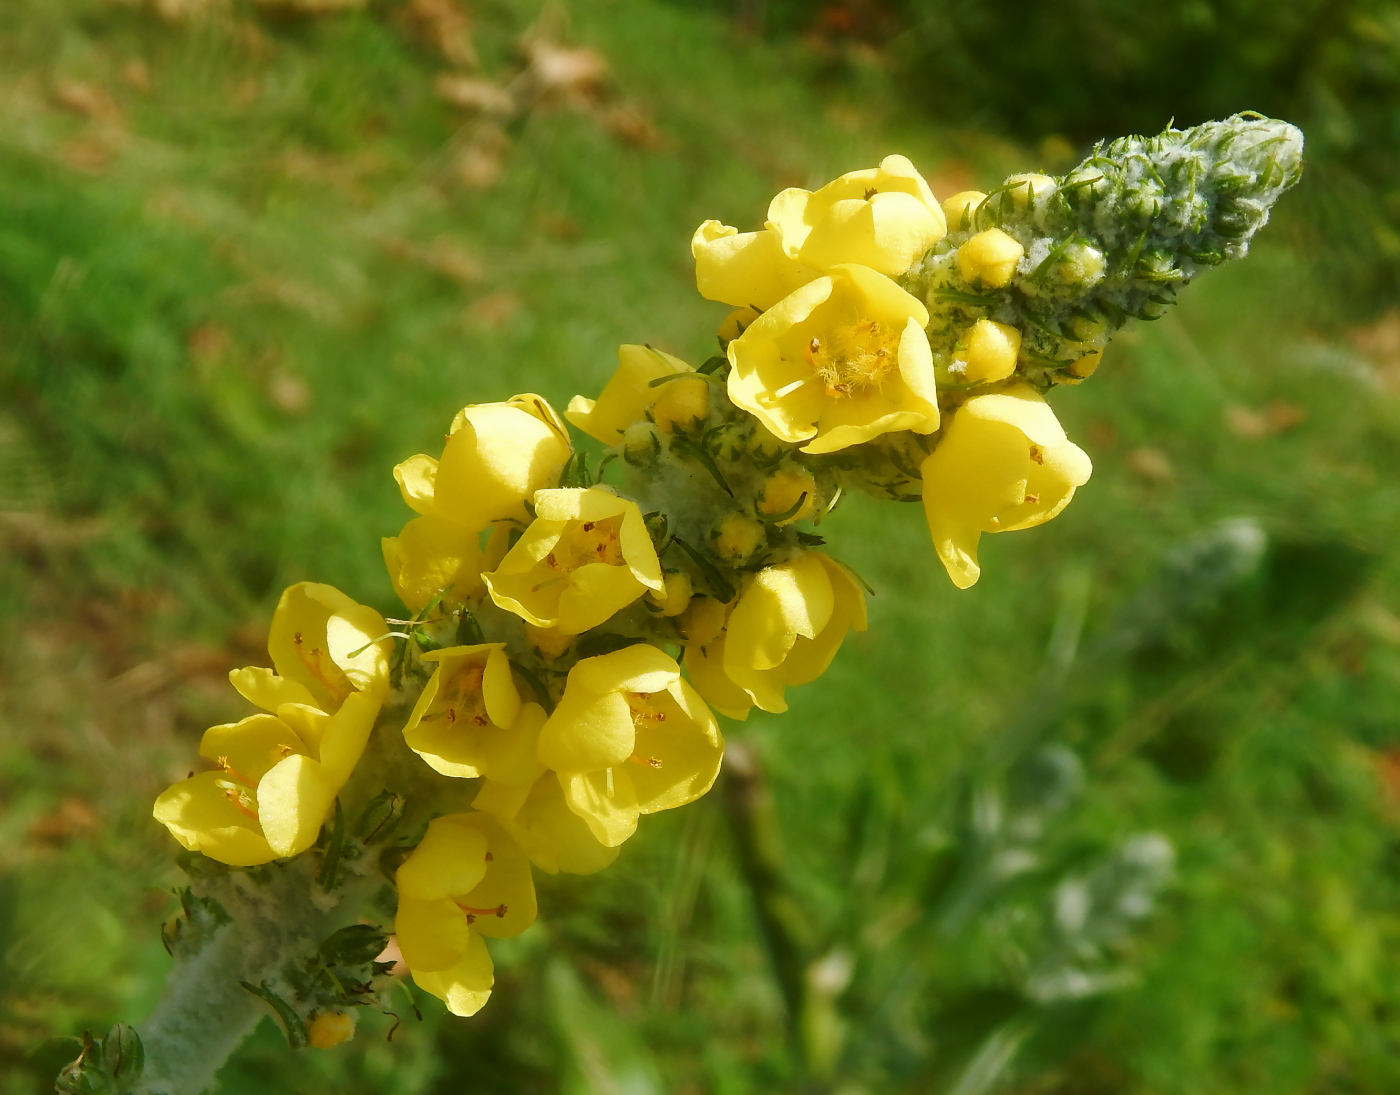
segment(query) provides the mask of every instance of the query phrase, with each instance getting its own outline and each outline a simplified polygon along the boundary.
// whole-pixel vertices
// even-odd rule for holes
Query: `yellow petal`
[[[529,861],[522,849],[493,815],[475,811],[454,816],[458,824],[473,827],[485,836],[491,851],[483,877],[472,889],[453,896],[459,907],[465,911],[473,930],[489,937],[512,937],[532,925],[537,915],[536,897]]]
[[[335,612],[326,622],[327,645],[331,658],[357,690],[382,694],[387,693],[389,687],[388,676],[389,659],[393,649],[392,639],[387,637],[388,625],[380,614],[367,606],[355,604]]]
[[[420,901],[400,897],[395,923],[395,932],[402,957],[417,978],[420,974],[447,970],[458,964],[468,954],[472,935],[466,916],[454,902],[448,899]]]
[[[230,671],[229,678],[235,689],[247,700],[269,712],[275,712],[283,703],[294,703],[314,705],[315,701],[310,691],[301,683],[278,676],[273,670],[260,667],[246,667]]]
[[[692,685],[711,707],[730,718],[745,721],[754,702],[749,695],[725,674],[723,662],[725,641],[722,637],[705,646],[687,646],[685,652],[685,663]]]
[[[254,787],[270,769],[290,753],[306,753],[305,744],[291,727],[270,714],[257,714],[233,724],[215,726],[208,729],[202,737],[199,752],[202,757],[219,764],[225,763],[236,777]]]
[[[480,578],[481,556],[478,532],[437,517],[418,517],[406,524],[397,537],[382,539],[381,544],[390,580],[397,595],[412,612],[420,612],[444,590],[443,601],[449,605],[459,605],[480,594],[483,588]]]
[[[636,755],[640,760],[629,774],[636,793],[640,813],[647,814],[688,804],[708,792],[716,779],[723,755],[723,743],[716,720],[696,691],[686,681],[678,681],[664,695],[671,701],[660,705],[668,717],[664,722],[650,721],[639,725],[636,738]]]
[[[433,512],[458,524],[480,529],[497,520],[526,517],[524,504],[538,489],[554,485],[571,449],[540,398],[529,397],[539,402],[527,405],[517,401],[469,406],[460,413],[461,426],[447,440],[436,474]]]
[[[277,718],[293,730],[304,745],[305,749],[297,750],[319,760],[321,743],[332,716],[311,704],[288,703],[279,706],[276,711]]]
[[[418,454],[395,466],[394,473],[405,502],[417,513],[425,515],[433,512],[434,487],[438,463],[432,456]]]
[[[294,857],[312,846],[334,801],[337,788],[328,778],[319,763],[305,756],[292,755],[276,764],[258,784],[257,793],[259,822],[269,845],[279,858]]]
[[[968,383],[987,383],[1005,379],[1014,373],[1021,342],[1021,332],[1013,326],[981,318],[971,328],[965,338],[966,345],[961,357],[963,365],[959,378]]]
[[[246,816],[226,797],[224,785],[227,781],[221,772],[206,772],[177,783],[162,793],[155,802],[153,814],[187,850],[200,852],[219,862],[234,866],[253,866],[269,862],[277,856],[258,829],[256,820]]]
[[[538,747],[538,758],[545,767],[558,771],[589,771],[608,768],[621,763],[633,752],[635,733],[631,709],[620,692],[597,693],[566,685],[565,693],[541,730]]]
[[[638,580],[630,568],[594,563],[581,567],[569,576],[567,584],[560,594],[554,625],[564,634],[580,634],[601,624],[643,595],[648,588]]]
[[[619,366],[596,401],[575,397],[564,415],[570,423],[606,445],[617,444],[626,428],[640,419],[668,385],[657,388],[651,387],[651,381],[667,376],[693,371],[689,365],[678,358],[647,346],[628,344],[618,348]]]
[[[617,856],[618,848],[602,845],[584,820],[568,807],[558,776],[547,771],[533,786],[522,788],[505,788],[487,781],[473,804],[475,808],[495,814],[536,866],[549,873],[593,874],[611,864]]]
[[[467,1017],[472,1016],[484,1006],[490,997],[494,982],[493,964],[483,940],[476,933],[472,933],[463,956],[458,963],[446,969],[435,971],[413,971],[414,980],[420,987],[443,1000],[452,1014]]]
[[[488,844],[487,837],[478,827],[461,823],[458,815],[436,818],[430,823],[424,838],[399,868],[395,880],[400,897],[418,901],[435,901],[470,892],[486,874]]]
[[[928,206],[912,195],[896,192],[875,193],[869,200],[851,198],[835,202],[805,241],[798,259],[806,265],[823,271],[842,263],[859,263],[891,277],[903,274],[946,233],[941,208]]]
[[[326,779],[337,792],[348,779],[363,754],[381,706],[381,698],[368,693],[358,693],[350,696],[326,725],[318,751],[320,762]]]
[[[699,226],[692,239],[692,251],[695,259],[697,288],[703,297],[739,307],[766,309],[815,276],[814,272],[807,269],[784,252],[777,237],[769,230],[742,234],[718,221],[710,220]]]
[[[762,570],[747,583],[730,618],[725,653],[726,667],[735,666],[750,669],[770,669],[782,663],[799,635],[812,639],[829,623],[834,604],[830,578],[817,553],[809,552],[794,561]]]
[[[639,813],[637,799],[630,775],[625,769],[619,767],[601,771],[578,773],[558,773],[568,807],[584,820],[594,837],[602,844],[610,848],[620,846],[635,832]]]

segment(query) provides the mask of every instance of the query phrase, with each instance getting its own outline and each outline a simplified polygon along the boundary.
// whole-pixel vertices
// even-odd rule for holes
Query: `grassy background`
[[[1384,1093],[1400,1086],[1400,798],[1400,486],[1400,318],[1354,288],[1378,283],[1376,250],[1327,229],[1350,200],[1364,224],[1377,192],[1325,186],[1326,169],[1291,194],[1247,262],[1211,274],[1169,318],[1121,335],[1092,383],[1056,394],[1056,410],[1097,466],[1073,507],[1043,530],[985,541],[983,583],[960,594],[942,576],[917,509],[851,501],[832,524],[832,546],[875,585],[870,626],[783,715],[728,727],[743,775],[692,808],[652,819],[605,875],[541,880],[542,924],[498,951],[498,991],[485,1013],[462,1022],[421,997],[423,1024],[366,1019],[350,1047],[292,1055],[268,1022],[223,1073],[228,1091],[735,1092]],[[389,469],[436,441],[459,405],[534,389],[557,403],[600,387],[621,341],[648,341],[698,361],[722,310],[694,294],[686,241],[702,218],[753,226],[771,193],[905,152],[944,194],[1024,168],[1064,169],[1073,146],[929,114],[924,83],[907,83],[900,48],[832,32],[753,35],[721,9],[654,0],[402,2],[316,17],[236,3],[10,0],[0,18],[0,877],[0,1093],[43,1091],[73,1049],[51,1038],[145,1015],[167,964],[157,934],[179,877],[148,803],[185,770],[204,726],[239,715],[226,670],[259,660],[266,619],[283,585],[314,577],[388,610],[392,601],[375,542],[407,517]],[[1177,868],[1146,917],[1125,914],[1067,959],[1054,904],[1141,833],[1166,836]],[[1265,555],[1233,578],[1201,548],[1224,520],[1244,517],[1268,535]],[[443,75],[510,87],[516,108],[495,114],[451,105]],[[1035,991],[1033,975],[1059,960],[1109,979],[1075,996]],[[804,988],[806,1048],[794,1053],[784,1001],[795,975]],[[749,862],[758,846],[779,848],[776,890]],[[798,956],[785,967],[764,928],[774,917]],[[548,75],[568,47],[573,81]],[[1033,766],[1058,757],[1060,783]]]

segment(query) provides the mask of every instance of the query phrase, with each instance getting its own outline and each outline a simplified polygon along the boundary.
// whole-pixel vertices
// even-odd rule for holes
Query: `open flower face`
[[[251,667],[232,671],[230,681],[246,699],[265,710],[275,712],[286,703],[309,705],[333,714],[348,697],[357,692],[383,697],[389,689],[388,661],[393,647],[385,620],[375,610],[358,604],[329,584],[301,583],[287,588],[280,600],[270,628],[268,648],[274,669]]]
[[[541,490],[535,496],[536,518],[492,572],[482,575],[495,603],[537,627],[557,628],[564,634],[578,634],[600,624],[647,592],[664,598],[665,578],[638,506],[602,487]]]
[[[924,329],[929,319],[925,306],[890,280],[867,267],[835,266],[830,274],[805,285],[762,314],[727,348],[732,368],[727,387],[733,403],[755,415],[775,436],[791,443],[806,442],[803,452],[830,453],[897,430],[931,433],[940,425],[932,355]]]
[[[867,624],[864,596],[860,586],[844,567],[819,552],[809,552],[794,561],[761,570],[746,582],[722,637],[704,647],[687,648],[686,662],[696,689],[722,712],[736,718],[745,718],[751,704],[771,712],[786,712],[785,687],[811,682],[827,669],[849,630],[865,631]]]
[[[481,937],[510,937],[527,929],[536,917],[536,898],[527,858],[494,817],[480,812],[443,816],[431,822],[423,840],[399,869],[395,880],[400,897],[395,927],[400,950],[418,985],[443,999],[454,1014],[472,1015],[486,1003],[494,981],[493,966]]]
[[[153,813],[184,847],[229,865],[249,866],[299,854],[313,844],[336,797],[362,755],[381,704],[380,695],[353,692],[333,715],[302,703],[283,703],[276,714],[257,714],[234,724],[211,727],[202,738],[200,754],[218,767],[173,785],[157,799]]]
[[[572,450],[566,431],[553,408],[539,395],[522,394],[506,402],[470,405],[457,414],[440,459],[417,455],[394,468],[405,502],[420,515],[439,518],[475,532],[498,520],[526,517],[525,503],[536,490],[553,485]]]
[[[571,399],[565,418],[574,426],[607,445],[619,444],[627,428],[642,419],[650,410],[659,427],[668,431],[674,422],[703,416],[708,411],[709,383],[682,360],[648,346],[624,345],[618,349],[619,366],[596,401],[578,395]],[[664,380],[670,377],[683,377],[676,380]]]
[[[923,177],[905,156],[891,155],[876,168],[847,173],[813,193],[795,187],[782,192],[770,203],[768,226],[775,233],[785,255],[810,269],[824,273],[839,264],[856,263],[893,277],[904,273],[947,233],[943,211]]]
[[[508,785],[529,785],[544,771],[536,758],[537,736],[546,716],[539,704],[522,702],[502,643],[441,649],[423,655],[423,662],[438,663],[403,729],[406,742],[435,770],[447,776],[466,778],[486,777]]]
[[[1088,481],[1092,469],[1088,456],[1068,439],[1046,401],[1028,386],[1020,385],[1007,391],[974,397],[957,410],[938,445],[922,464],[924,506],[935,547],[953,583],[962,589],[974,585],[981,573],[976,550],[982,533],[1011,531],[1036,526],[1056,516],[1070,501],[1077,487]]]
[[[612,653],[582,660],[570,672],[562,699],[540,733],[539,760],[557,773],[568,807],[584,819],[600,843],[615,848],[633,834],[639,815],[681,806],[703,795],[714,782],[724,749],[716,721],[697,693],[681,678],[678,665],[657,648],[639,644]]]

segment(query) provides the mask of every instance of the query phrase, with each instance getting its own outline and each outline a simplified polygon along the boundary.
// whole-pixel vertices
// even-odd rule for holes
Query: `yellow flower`
[[[548,403],[539,396],[526,393],[505,402],[470,405],[456,415],[440,459],[420,454],[398,465],[394,471],[406,503],[420,515],[439,518],[475,533],[495,521],[511,518],[523,519],[526,515],[524,503],[537,490],[554,485],[572,449],[564,426]]]
[[[743,233],[716,220],[709,220],[700,225],[692,238],[692,252],[695,258],[697,288],[703,297],[741,308],[764,310],[819,274],[786,255],[776,234],[768,227],[757,232]]]
[[[230,865],[251,866],[299,854],[313,845],[337,795],[356,765],[366,745],[383,699],[380,694],[357,692],[347,696],[333,715],[297,701],[280,704],[276,715],[259,713],[234,724],[211,727],[203,736],[199,754],[219,767],[170,786],[156,801],[153,814],[185,848]]]
[[[447,591],[441,600],[448,606],[459,606],[482,593],[484,588],[480,578],[481,550],[477,531],[437,517],[419,516],[407,522],[398,536],[381,540],[382,550],[392,586],[405,605],[413,612],[420,612],[442,591]]]
[[[355,1012],[338,1010],[322,1011],[312,1017],[306,1027],[310,1046],[320,1049],[332,1049],[352,1039],[357,1025]]]
[[[494,817],[484,813],[475,812],[438,817],[430,824],[423,840],[396,872],[399,901],[395,927],[399,948],[418,985],[443,999],[454,1014],[471,1016],[487,1002],[494,982],[493,965],[481,937],[509,937],[529,928],[536,916],[536,898],[527,858]]]
[[[650,590],[664,597],[664,580],[657,556],[638,506],[603,487],[542,490],[535,495],[536,518],[493,571],[482,576],[495,603],[538,627],[557,627],[562,633],[577,634],[596,626]]]
[[[715,719],[691,686],[681,679],[679,668],[669,656],[648,644],[639,644],[608,654],[580,660],[570,672],[562,699],[540,733],[539,760],[557,773],[568,807],[584,819],[599,842],[611,848],[619,845],[634,833],[639,815],[681,806],[703,795],[715,781],[724,748]]]
[[[985,193],[978,191],[961,191],[944,200],[941,207],[950,231],[964,231],[971,227],[977,209],[987,197]]]
[[[1047,403],[1029,386],[1019,385],[1007,391],[974,397],[958,408],[937,447],[922,464],[924,506],[936,550],[954,584],[965,589],[976,582],[980,574],[976,550],[981,533],[1011,531],[1031,527],[1052,519],[1068,504],[1076,488],[1089,480],[1092,466],[1086,454],[1068,439]]]
[[[650,410],[658,426],[669,433],[673,424],[703,417],[708,413],[709,383],[700,377],[675,380],[653,387],[651,381],[695,372],[690,366],[678,358],[645,345],[622,345],[618,351],[619,366],[596,401],[577,395],[571,401],[564,417],[577,428],[609,446],[619,443],[628,427],[641,420]]]
[[[793,187],[780,193],[770,203],[766,225],[760,232],[742,233],[711,219],[698,228],[691,243],[700,295],[738,307],[767,309],[795,290],[841,264],[860,264],[892,277],[904,273],[946,233],[944,213],[921,175],[904,156],[889,156],[876,168],[847,173],[814,193]]]
[[[601,844],[586,821],[568,806],[560,780],[554,772],[548,771],[530,786],[510,786],[486,780],[473,803],[474,808],[496,816],[537,867],[551,874],[561,872],[584,875],[599,872],[616,859],[619,849]]]
[[[251,667],[233,671],[229,680],[246,699],[265,710],[277,712],[284,703],[311,705],[332,714],[351,693],[364,692],[381,697],[388,692],[388,659],[393,648],[383,616],[328,585],[305,582],[290,586],[282,595],[271,624],[268,647],[274,669]]]
[[[435,770],[444,775],[463,778],[487,777],[508,785],[530,785],[543,771],[536,757],[537,736],[546,716],[537,703],[522,703],[502,642],[440,649],[423,655],[422,661],[438,665],[420,695],[403,731],[406,742]]]
[[[891,154],[876,168],[847,173],[813,193],[795,187],[782,192],[770,203],[768,224],[788,257],[816,271],[825,273],[838,264],[857,263],[892,277],[905,272],[946,234],[945,214],[927,184],[908,158]]]
[[[771,433],[789,443],[806,442],[805,453],[830,453],[892,431],[934,432],[939,422],[932,353],[924,330],[929,315],[923,305],[888,278],[862,266],[838,266],[770,308],[728,346],[732,368],[727,386],[733,403],[755,415]]]
[[[769,712],[786,712],[785,687],[811,682],[827,669],[849,630],[865,631],[867,623],[863,590],[846,568],[819,552],[808,552],[794,561],[766,568],[747,579],[722,637],[704,646],[687,646],[685,658],[692,682],[702,696],[724,714],[743,719],[753,703]]]

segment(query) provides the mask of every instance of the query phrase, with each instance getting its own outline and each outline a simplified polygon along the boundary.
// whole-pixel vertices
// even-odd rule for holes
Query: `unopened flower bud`
[[[664,574],[665,590],[665,600],[656,598],[653,594],[648,594],[649,600],[660,610],[660,614],[665,617],[676,617],[685,611],[693,595],[693,586],[689,575],[682,571],[669,571]]]
[[[679,629],[689,645],[706,646],[720,635],[724,627],[729,607],[715,598],[703,595],[692,596],[685,611],[678,620]]]
[[[1058,266],[1058,275],[1064,283],[1088,288],[1103,279],[1105,269],[1105,257],[1099,249],[1082,242],[1077,242],[1067,247]]]
[[[524,629],[528,640],[535,649],[547,659],[555,659],[563,655],[571,646],[575,636],[561,632],[556,628],[544,628],[526,623]]]
[[[1086,354],[1068,366],[1060,378],[1060,383],[1072,385],[1080,383],[1095,372],[1101,362],[1102,356],[1102,349]]]
[[[960,273],[966,281],[992,288],[1001,288],[1010,282],[1024,253],[1024,248],[1010,235],[998,228],[991,228],[977,234],[963,244],[958,250],[958,264]]]
[[[310,1045],[319,1049],[332,1049],[352,1039],[356,1028],[356,1017],[353,1012],[343,1011],[328,1011],[317,1014],[307,1025],[307,1032]]]
[[[800,468],[785,468],[779,470],[767,479],[757,506],[759,513],[767,516],[784,515],[776,524],[783,525],[807,518],[816,511],[816,483],[810,472]]]
[[[1008,177],[1004,183],[1010,188],[1005,191],[1005,200],[1018,210],[1023,210],[1029,205],[1039,206],[1056,188],[1056,182],[1052,177],[1037,173],[1024,173]]]
[[[968,383],[987,383],[1002,380],[1012,375],[1015,370],[1022,337],[1021,332],[1013,326],[983,318],[977,320],[966,336],[964,348],[955,360],[952,371],[961,375],[961,379]]]
[[[715,548],[721,557],[730,561],[741,561],[753,555],[766,541],[765,529],[761,523],[739,512],[731,512],[721,522],[714,536]]]
[[[652,415],[658,429],[669,434],[675,426],[688,426],[698,419],[704,419],[709,412],[710,400],[710,384],[701,377],[688,377],[664,384],[652,409]]]
[[[965,231],[974,227],[976,210],[987,197],[985,193],[974,190],[958,192],[943,201],[942,206],[950,232]]]

